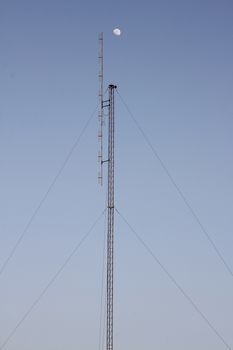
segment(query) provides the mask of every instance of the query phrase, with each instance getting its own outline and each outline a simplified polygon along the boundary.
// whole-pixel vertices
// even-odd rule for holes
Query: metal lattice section
[[[116,87],[115,85],[109,85],[109,114],[108,137],[108,220],[107,243],[107,317],[106,340],[106,350],[113,350],[113,284],[114,262],[114,91]]]

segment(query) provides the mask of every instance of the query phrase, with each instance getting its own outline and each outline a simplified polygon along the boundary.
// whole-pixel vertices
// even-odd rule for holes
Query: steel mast
[[[98,137],[100,146],[99,149],[98,158],[100,165],[100,171],[98,176],[99,182],[102,186],[103,182],[103,164],[108,163],[107,204],[107,257],[106,294],[106,337],[106,350],[113,350],[113,310],[114,268],[114,190],[114,137],[115,127],[114,114],[115,110],[114,99],[114,92],[117,87],[111,83],[108,87],[108,99],[104,101],[103,87],[104,89],[104,63],[103,36],[103,31],[99,35],[99,75],[98,75],[100,84],[99,93],[99,100],[100,104],[98,113],[99,119],[99,128]],[[108,153],[107,160],[104,160],[103,155],[103,134],[104,118],[105,116],[104,111],[107,107],[108,112],[106,117],[108,118],[108,136],[107,140],[108,148]]]
[[[113,294],[114,259],[114,199],[114,125],[114,91],[117,87],[114,85],[109,85],[108,88],[109,97],[108,114],[108,179],[108,219],[107,242],[107,311],[106,318],[107,316],[106,329],[106,350],[113,350]]]

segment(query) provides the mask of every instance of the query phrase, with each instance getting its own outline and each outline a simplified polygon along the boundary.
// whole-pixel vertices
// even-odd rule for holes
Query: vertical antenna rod
[[[98,160],[100,164],[100,170],[98,176],[98,180],[101,185],[103,184],[103,127],[104,119],[103,121],[104,116],[103,103],[103,56],[103,33],[102,31],[99,35],[99,52],[98,56],[99,62],[99,76],[98,74],[100,86],[99,91],[99,109],[98,113],[99,123],[99,128],[98,135],[99,145]]]
[[[107,314],[106,343],[106,350],[113,350],[113,289],[114,255],[114,192],[114,91],[117,87],[114,85],[109,85],[108,89],[109,93],[109,101],[108,110],[109,114],[108,129],[108,220],[107,243]]]
[[[103,100],[103,49],[103,35],[102,31],[99,35],[99,79],[100,83],[99,98],[100,105],[98,114],[99,118],[99,129],[98,136],[100,147],[98,157],[100,164],[100,170],[98,178],[101,185],[103,184],[103,164],[108,162],[108,205],[107,250],[107,274],[106,278],[107,286],[107,297],[106,320],[106,350],[113,350],[113,283],[114,261],[114,189],[114,108],[115,110],[114,101],[114,91],[117,87],[111,84],[108,87],[108,93],[109,95],[108,100]],[[107,160],[103,160],[103,135],[104,113],[104,108],[108,108],[108,156]]]

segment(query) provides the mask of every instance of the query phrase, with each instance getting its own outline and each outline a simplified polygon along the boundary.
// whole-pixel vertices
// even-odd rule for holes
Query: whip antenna
[[[99,146],[98,157],[98,161],[100,165],[100,168],[98,176],[98,180],[101,186],[103,183],[103,128],[104,120],[103,99],[103,78],[104,80],[103,71],[103,33],[102,31],[99,35],[99,51],[98,55],[99,65],[99,72],[98,76],[99,80],[99,94],[98,92],[99,98],[99,108],[98,112],[99,126],[98,136]]]

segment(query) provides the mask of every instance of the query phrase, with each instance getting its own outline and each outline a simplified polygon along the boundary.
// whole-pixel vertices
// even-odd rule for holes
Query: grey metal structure
[[[103,128],[104,120],[103,107],[104,109],[103,102],[103,81],[104,77],[103,66],[103,33],[102,31],[99,35],[99,51],[98,55],[99,65],[99,72],[98,76],[100,85],[99,90],[98,97],[99,95],[99,109],[98,113],[99,121],[99,128],[98,135],[99,145],[98,160],[100,164],[100,168],[98,176],[99,183],[103,186]]]
[[[106,304],[106,350],[113,350],[113,297],[114,255],[114,178],[114,127],[115,129],[114,120],[114,111],[115,113],[114,96],[116,86],[111,83],[108,87],[108,100],[103,100],[103,88],[104,84],[103,79],[104,75],[103,58],[103,35],[102,31],[99,35],[99,82],[100,80],[99,99],[100,103],[98,117],[99,115],[99,131],[98,136],[100,147],[98,157],[100,164],[100,170],[98,178],[101,185],[103,184],[103,165],[106,161],[108,165],[108,185],[107,212],[108,216],[107,229],[107,257],[106,296],[107,297]],[[104,111],[106,107],[108,111],[107,115],[108,119],[108,155],[107,160],[103,160],[103,139]]]
[[[113,350],[113,287],[114,265],[114,212],[115,208],[114,207],[114,108],[114,91],[117,87],[114,85],[109,85],[108,90],[109,94],[108,115],[108,176],[108,219],[107,242],[107,302],[106,343],[106,350]]]

